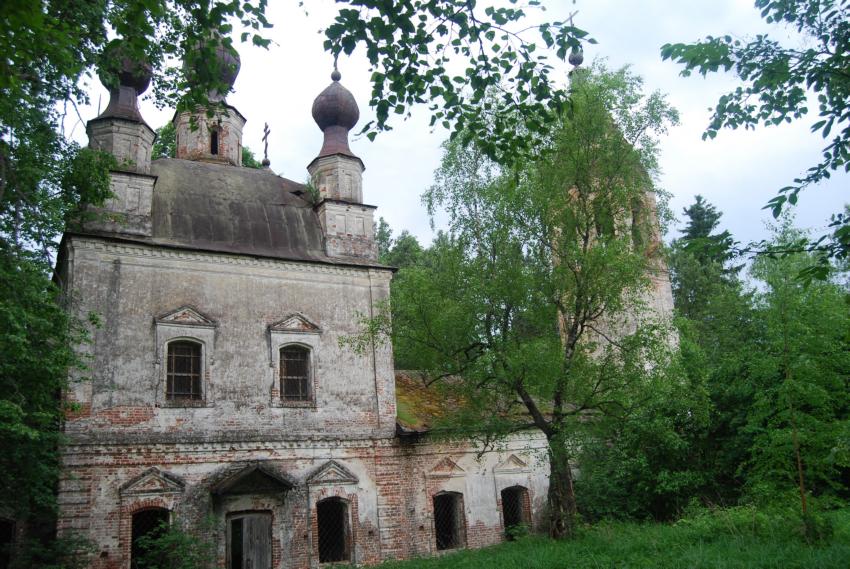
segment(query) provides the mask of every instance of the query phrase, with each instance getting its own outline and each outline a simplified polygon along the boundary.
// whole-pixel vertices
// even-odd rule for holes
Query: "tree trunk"
[[[548,452],[550,463],[550,474],[548,494],[549,524],[549,535],[555,539],[573,538],[576,513],[576,504],[571,466],[569,454],[566,444],[559,436],[548,440]]]

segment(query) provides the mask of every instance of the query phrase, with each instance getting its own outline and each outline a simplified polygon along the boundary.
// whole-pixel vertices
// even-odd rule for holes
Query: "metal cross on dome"
[[[264,162],[268,162],[268,137],[270,133],[270,130],[267,122],[264,126],[262,141],[264,142]]]

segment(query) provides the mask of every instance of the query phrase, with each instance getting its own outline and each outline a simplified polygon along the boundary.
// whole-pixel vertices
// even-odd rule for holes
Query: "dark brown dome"
[[[200,60],[195,60],[194,70],[188,60],[184,63],[184,71],[191,86],[203,83],[202,78],[207,77],[212,73],[213,83],[220,83],[224,87],[220,93],[216,88],[208,92],[207,97],[211,102],[218,102],[223,101],[227,93],[232,89],[241,67],[241,60],[238,52],[230,45],[225,45],[223,38],[217,38],[215,47],[212,54],[213,61],[202,65]],[[196,52],[203,50],[200,46],[192,49]],[[201,42],[201,47],[206,42]],[[202,53],[199,58],[204,58]]]
[[[108,43],[101,56],[101,63],[97,72],[102,82],[110,91],[110,100],[106,108],[96,119],[117,118],[145,124],[138,107],[138,95],[146,91],[150,84],[152,77],[152,67],[145,61],[130,57],[125,42],[119,38]]]
[[[312,115],[319,128],[324,131],[329,127],[337,126],[349,130],[355,126],[359,119],[359,109],[353,94],[339,83],[340,75],[337,70],[332,75],[333,82],[317,96],[312,107]]]
[[[131,87],[139,94],[144,93],[149,86],[152,78],[152,66],[146,62],[130,58],[125,52],[127,51],[123,40],[115,39],[108,43],[101,56],[101,62],[98,73],[102,83],[108,88]]]

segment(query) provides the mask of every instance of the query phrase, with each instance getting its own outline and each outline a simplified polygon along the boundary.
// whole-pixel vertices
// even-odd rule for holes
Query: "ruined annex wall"
[[[502,489],[518,485],[527,489],[534,527],[542,529],[548,474],[544,437],[531,432],[513,437],[497,449],[479,456],[476,449],[465,443],[400,442],[397,438],[371,440],[317,440],[268,443],[100,445],[70,445],[63,448],[63,472],[59,496],[61,533],[80,532],[95,543],[97,550],[92,569],[128,569],[130,560],[132,514],[149,507],[167,508],[182,525],[198,528],[215,541],[220,567],[225,567],[225,521],[229,513],[261,509],[272,513],[272,566],[276,569],[304,569],[318,566],[318,533],[316,504],[325,497],[338,496],[350,505],[352,562],[372,565],[382,560],[435,555],[433,496],[445,491],[463,493],[465,547],[481,547],[502,541],[504,533],[500,499]],[[258,464],[293,484],[288,491],[216,496],[215,487],[234,473]]]
[[[384,345],[362,356],[339,344],[340,337],[358,332],[358,314],[371,314],[376,303],[389,296],[390,270],[290,262],[231,255],[199,253],[69,235],[63,252],[66,287],[76,314],[96,313],[102,321],[90,345],[80,348],[91,355],[91,380],[74,383],[67,396],[78,408],[65,425],[66,434],[75,442],[129,442],[284,440],[316,436],[351,437],[391,436],[394,431],[395,403],[391,347]],[[203,400],[176,403],[165,400],[166,342],[186,337],[203,343]],[[314,398],[312,402],[283,403],[279,391],[279,347],[287,343],[298,343],[311,347]]]
[[[400,443],[397,458],[402,467],[404,491],[398,496],[393,495],[393,478],[386,484],[379,480],[379,498],[388,500],[392,497],[402,500],[398,506],[402,512],[393,542],[408,545],[406,550],[402,547],[398,554],[388,547],[384,548],[384,559],[430,556],[437,554],[435,532],[434,496],[445,492],[454,492],[463,495],[465,547],[478,548],[494,544],[504,540],[504,521],[502,515],[501,490],[518,485],[527,490],[531,531],[545,531],[545,510],[548,487],[549,471],[546,440],[542,433],[530,431],[515,435],[500,443],[492,450],[481,454],[479,448],[466,442],[432,442]],[[382,528],[390,526],[382,517]]]

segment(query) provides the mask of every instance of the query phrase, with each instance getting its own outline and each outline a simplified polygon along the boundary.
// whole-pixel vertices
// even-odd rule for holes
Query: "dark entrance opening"
[[[15,539],[15,522],[7,519],[0,519],[0,569],[6,569],[10,566],[12,550]]]
[[[169,510],[162,508],[152,508],[139,511],[133,514],[132,520],[131,539],[131,567],[135,569],[138,565],[138,561],[145,552],[140,546],[140,538],[147,536],[153,538],[157,537],[169,523]]]
[[[348,518],[348,504],[340,498],[332,497],[323,500],[317,503],[319,563],[350,561],[350,534]]]
[[[433,499],[434,513],[434,525],[437,550],[442,550],[458,548],[464,546],[464,523],[463,500],[461,493],[448,492],[435,495]]]
[[[272,565],[271,543],[272,519],[270,512],[246,512],[231,515],[228,520],[227,541],[228,539],[227,564],[228,569],[271,569]]]
[[[503,519],[507,540],[513,540],[519,527],[528,524],[530,518],[527,506],[528,498],[527,489],[521,486],[514,486],[501,490],[501,496]]]

